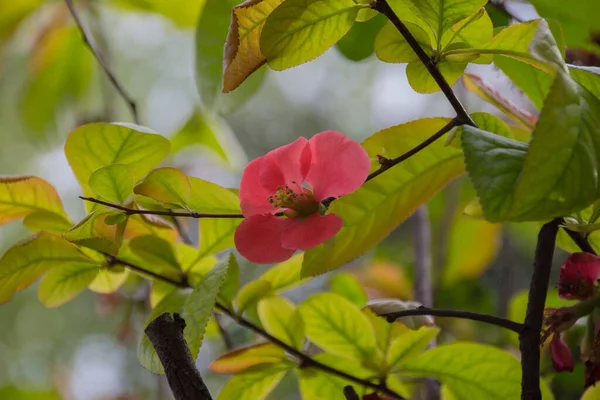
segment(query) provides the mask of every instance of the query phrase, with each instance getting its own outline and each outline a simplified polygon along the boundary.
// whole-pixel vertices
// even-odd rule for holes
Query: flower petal
[[[574,362],[573,357],[569,348],[559,335],[554,335],[551,341],[550,346],[550,350],[552,361],[553,367],[557,372],[568,371],[573,371],[574,367]]]
[[[590,297],[594,294],[595,288],[595,281],[600,279],[600,257],[587,253],[580,252],[571,254],[561,267],[558,285],[559,293],[560,297],[566,299],[578,299],[582,300]]]
[[[264,156],[251,161],[244,170],[241,181],[239,194],[240,196],[241,209],[244,216],[247,217],[258,214],[271,213],[275,212],[273,205],[268,202],[268,198],[272,193],[264,189],[260,183],[260,171],[265,160]]]
[[[335,235],[343,227],[343,220],[338,216],[333,214],[321,215],[315,213],[303,219],[295,218],[289,218],[284,220],[285,224],[283,231],[283,235],[281,240],[283,247],[290,249],[295,249],[306,250],[326,241]]]
[[[250,261],[259,264],[266,264],[284,261],[288,259],[294,254],[295,250],[282,247],[281,241],[282,231],[285,227],[285,220],[266,213],[265,215],[255,215],[245,219],[237,228],[234,237],[235,245],[240,254]]]
[[[312,186],[315,197],[319,202],[328,197],[336,197],[351,193],[362,185],[369,174],[370,162],[368,154],[359,143],[336,131],[324,131],[313,136],[309,141],[312,157],[311,166],[306,181]]]
[[[289,144],[271,151],[264,156],[265,162],[262,164],[260,172],[260,181],[262,188],[273,193],[276,191],[278,186],[282,187],[287,186],[294,187],[293,182],[295,182],[301,187],[310,166],[310,147],[307,145],[308,141],[303,136]]]

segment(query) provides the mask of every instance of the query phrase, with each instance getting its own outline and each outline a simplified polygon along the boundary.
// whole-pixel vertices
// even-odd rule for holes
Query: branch
[[[427,69],[429,73],[436,82],[448,100],[455,111],[461,123],[473,126],[476,126],[464,107],[458,99],[450,86],[439,70],[436,64],[421,47],[413,35],[395,13],[386,0],[375,0],[373,8],[386,16],[391,21],[407,42]]]
[[[199,219],[200,218],[244,218],[243,214],[220,214],[200,213],[192,211],[188,212],[159,211],[157,210],[143,210],[130,208],[116,204],[89,197],[79,196],[80,199],[94,203],[100,204],[115,209],[122,211],[127,215],[134,215],[138,214],[145,215],[172,216],[170,217],[187,217]]]
[[[523,330],[524,326],[523,324],[499,317],[490,315],[465,311],[444,309],[436,309],[424,307],[418,307],[420,308],[406,310],[390,313],[383,314],[380,316],[387,318],[388,322],[392,322],[399,318],[411,316],[417,316],[424,315],[442,317],[449,317],[467,319],[482,322],[501,327],[519,333]]]
[[[360,400],[360,399],[356,391],[351,385],[348,385],[343,388],[343,393],[346,399],[347,400]]]
[[[215,307],[239,324],[251,330],[267,340],[283,349],[288,353],[296,357],[299,361],[301,368],[315,368],[327,373],[341,377],[359,385],[376,390],[397,400],[405,400],[404,398],[384,385],[379,385],[364,379],[362,379],[315,360],[308,355],[283,342],[279,339],[273,336],[254,323],[237,314],[221,303],[216,302]],[[114,256],[102,253],[109,257],[113,264],[119,264],[152,276],[162,281],[176,286],[180,288],[191,288],[187,280],[178,282],[145,269]]]
[[[441,129],[426,140],[405,153],[393,159],[385,159],[380,168],[369,175],[365,181],[366,182],[372,179],[398,164],[408,159],[427,147],[455,127],[464,124],[461,118],[455,117],[450,121]]]
[[[199,372],[195,366],[195,362],[183,335],[183,331],[186,325],[184,319],[177,314],[164,313],[151,322],[144,331],[152,343],[164,368],[166,377],[175,400],[213,400]]]
[[[86,29],[72,0],[65,0],[65,2],[82,35],[84,42],[91,51],[101,66],[110,82],[119,94],[127,104],[132,115],[133,119],[136,124],[140,123],[136,104],[117,79],[106,59],[90,33]]]
[[[519,337],[520,345],[522,373],[522,386],[521,399],[526,400],[541,400],[540,381],[540,339],[543,321],[543,316],[554,252],[556,238],[562,218],[557,218],[544,224],[539,233],[533,266],[533,271],[531,279],[524,328]]]

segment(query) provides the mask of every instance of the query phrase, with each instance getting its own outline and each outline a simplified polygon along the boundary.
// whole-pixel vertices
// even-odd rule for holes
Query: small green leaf
[[[457,399],[517,400],[521,398],[521,367],[519,361],[509,353],[492,346],[472,343],[455,343],[432,348],[419,356],[410,360],[402,366],[402,374],[406,376],[421,377],[433,377],[448,386]],[[549,398],[543,395],[544,400]]]
[[[553,81],[553,76],[534,66],[506,56],[496,55],[494,58],[494,64],[528,97],[537,109],[541,109],[545,98],[549,91]]]
[[[415,61],[419,61],[418,57],[414,51],[392,23],[388,22],[379,32],[375,40],[374,46],[377,57],[382,61],[392,63],[407,63]],[[424,29],[417,25],[407,22],[405,24],[414,37],[428,55],[433,55],[433,50],[429,36]]]
[[[581,400],[594,400],[600,398],[600,385],[596,385],[588,388],[584,393],[580,399]]]
[[[343,297],[350,301],[359,307],[363,307],[368,300],[367,294],[357,278],[355,276],[348,273],[340,273],[333,276],[330,283],[330,291]]]
[[[376,17],[361,23],[355,23],[348,33],[336,44],[337,49],[348,59],[354,61],[360,61],[369,57],[374,52],[374,41],[379,32],[386,22],[384,15],[379,15],[375,12]],[[375,11],[373,10],[365,10],[368,11]]]
[[[0,304],[8,302],[16,292],[27,287],[46,272],[57,267],[65,267],[69,265],[79,265],[87,264],[96,268],[100,265],[96,260],[89,258],[74,245],[61,237],[44,232],[40,233],[22,242],[18,243],[6,251],[0,260]]]
[[[377,347],[374,331],[367,317],[353,304],[341,296],[330,293],[320,293],[310,297],[297,307],[302,317],[308,338],[318,346],[331,353],[361,361],[373,356]]]
[[[164,167],[153,170],[149,173],[142,182],[133,189],[134,193],[148,197],[162,203],[172,204],[181,206],[185,206],[191,195],[191,186],[187,176],[181,171],[175,168]]]
[[[138,236],[130,240],[129,245],[129,249],[138,257],[142,260],[144,265],[151,265],[153,268],[180,271],[181,267],[178,262],[173,248],[171,244],[165,240],[159,237],[150,235],[146,235],[142,236]]]
[[[259,279],[257,280],[251,281],[244,286],[238,293],[236,298],[237,310],[240,315],[249,307],[257,303],[260,299],[273,293],[270,283],[264,280]]]
[[[283,362],[276,365],[270,365],[253,369],[243,373],[238,374],[229,380],[221,390],[216,400],[229,400],[233,399],[240,400],[264,400],[284,377],[288,370],[293,366],[288,362]]]
[[[72,263],[54,268],[47,273],[42,279],[38,291],[38,299],[45,307],[56,307],[61,305],[72,299],[89,285],[96,277],[99,271],[99,264],[84,263],[80,264]]]
[[[138,342],[137,353],[138,360],[143,367],[155,374],[164,375],[164,369],[152,344],[146,334],[141,331],[141,337]],[[156,318],[164,313],[181,313],[189,293],[185,293],[181,291],[177,291],[168,295],[153,308],[147,318],[146,317],[145,327]]]
[[[408,81],[412,89],[419,93],[432,93],[441,90],[439,86],[428,71],[423,63],[419,62],[411,62],[407,65],[406,72]],[[454,85],[462,75],[468,63],[463,62],[457,62],[443,61],[437,64],[439,70],[447,81],[449,85]]]
[[[0,224],[4,224],[23,217],[27,217],[28,215],[41,212],[54,214],[51,218],[57,222],[57,225],[62,227],[70,223],[70,219],[66,214],[63,208],[62,202],[54,187],[46,181],[40,178],[31,176],[26,176],[22,177],[0,178]]]
[[[392,372],[397,372],[402,370],[402,364],[419,355],[424,351],[429,344],[440,332],[439,328],[434,328],[422,326],[417,330],[409,330],[398,337],[391,342],[386,358],[386,363]]]
[[[128,197],[132,194],[134,185],[133,174],[129,166],[122,164],[111,164],[98,169],[91,174],[89,180],[89,186],[94,193],[107,200],[119,204],[124,204]]]
[[[184,336],[194,358],[196,357],[201,346],[206,326],[212,311],[221,287],[226,277],[229,263],[229,258],[225,258],[212,268],[202,279],[187,299],[183,308],[183,316],[187,324],[184,332]]]
[[[300,350],[304,343],[304,327],[302,319],[294,304],[282,297],[278,296],[270,296],[262,299],[258,302],[258,314],[261,322],[267,332],[291,346]]]
[[[445,145],[440,139],[404,162],[402,168],[392,168],[364,184],[354,193],[341,197],[331,204],[330,211],[344,219],[344,226],[334,238],[305,252],[301,276],[312,276],[332,270],[364,254],[382,240],[397,226],[447,184],[463,172],[464,168],[461,151]],[[446,117],[417,120],[383,130],[368,138],[363,144],[369,156],[374,158],[379,154],[392,158],[409,151],[438,131],[450,121]]]
[[[286,355],[283,349],[274,343],[267,342],[246,347],[229,352],[216,359],[209,367],[211,371],[222,374],[237,374],[248,370],[257,366],[264,366],[264,364],[278,364],[286,360]]]
[[[88,288],[94,292],[107,294],[116,292],[125,282],[129,275],[129,270],[116,266],[109,268],[101,268],[93,281],[89,284]]]
[[[83,189],[84,195],[93,196],[93,192],[88,183],[93,172],[100,168],[113,164],[124,164],[130,167],[133,174],[133,181],[137,180],[145,175],[153,168],[168,154],[170,145],[169,141],[160,135],[142,132],[140,127],[129,125],[123,125],[100,123],[94,123],[81,126],[70,133],[65,145],[65,155],[76,177]],[[88,210],[95,206],[88,204]]]
[[[279,292],[288,290],[307,281],[307,279],[301,277],[300,273],[302,266],[303,258],[303,254],[297,254],[291,258],[274,266],[261,275],[260,279],[269,283],[274,292]]]
[[[240,275],[239,266],[237,261],[233,253],[229,254],[228,262],[227,275],[221,289],[219,296],[230,304],[233,300],[239,287],[240,281]]]
[[[280,70],[293,67],[309,61],[319,56],[341,39],[350,29],[355,21],[360,7],[351,0],[286,0],[269,15],[264,26],[260,40],[260,49],[265,56],[271,69]]]
[[[105,217],[104,221],[106,225],[117,225],[123,223],[128,217],[128,215],[123,212],[114,212],[109,214]]]
[[[188,177],[189,182],[192,190],[190,198],[187,202],[187,206],[192,210],[204,213],[219,213],[232,214],[241,213],[240,208],[240,202],[238,196],[230,190],[216,184],[194,177]]]
[[[32,232],[36,233],[43,230],[44,231],[54,233],[63,233],[69,230],[73,224],[68,217],[48,211],[34,211],[33,213],[26,215],[23,221],[23,225]]]
[[[200,237],[199,257],[203,257],[214,254],[227,249],[235,247],[234,242],[234,234],[242,219],[226,218],[201,218],[199,223]]]

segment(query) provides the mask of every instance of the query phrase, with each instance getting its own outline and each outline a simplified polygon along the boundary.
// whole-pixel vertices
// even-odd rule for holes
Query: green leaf
[[[260,299],[273,293],[270,283],[264,280],[259,279],[252,281],[248,282],[238,293],[236,299],[237,309],[239,314],[241,314],[249,307],[257,303]]]
[[[208,181],[193,177],[188,177],[192,192],[187,204],[190,209],[198,212],[207,213],[241,213],[240,208],[240,202],[238,196],[230,190]]]
[[[66,265],[54,268],[47,273],[42,279],[38,291],[38,299],[45,307],[56,307],[61,305],[72,299],[89,285],[96,277],[99,271],[99,265],[88,263],[71,263]]]
[[[65,146],[65,154],[70,165],[86,196],[94,195],[88,184],[91,174],[99,168],[113,164],[124,164],[130,167],[135,181],[147,174],[154,167],[168,154],[170,145],[168,140],[158,134],[143,133],[136,127],[121,125],[101,123],[95,123],[78,127],[68,137]],[[88,209],[94,207],[88,204]]]
[[[88,288],[94,292],[107,294],[116,292],[125,282],[129,275],[129,270],[122,268],[113,267],[111,268],[101,268],[95,278],[90,284]]]
[[[230,379],[221,390],[216,400],[229,400],[233,399],[240,400],[264,400],[283,378],[291,366],[289,362],[283,362],[280,364],[263,367],[259,367],[237,375]]]
[[[136,194],[145,196],[153,199],[159,202],[181,206],[185,206],[191,195],[192,189],[187,176],[181,171],[175,168],[165,167],[153,170],[149,173],[140,184],[136,185],[133,190]]]
[[[420,61],[417,55],[392,23],[388,22],[379,32],[374,42],[374,46],[377,57],[382,61],[392,63],[409,63],[415,61]],[[412,23],[406,22],[405,25],[426,53],[431,56],[433,54],[433,50],[430,38],[426,31],[421,27]]]
[[[348,59],[354,61],[360,61],[369,57],[374,52],[374,41],[382,27],[385,25],[386,19],[383,15],[376,15],[376,17],[368,20],[369,21],[354,24],[350,30],[336,45],[337,49]]]
[[[300,273],[301,271],[303,260],[303,254],[297,254],[291,258],[274,266],[261,275],[260,279],[269,283],[274,292],[279,292],[288,290],[307,281],[307,278],[302,278]]]
[[[98,262],[88,257],[74,245],[61,237],[43,232],[15,245],[6,251],[0,260],[0,304],[8,302],[16,292],[27,287],[46,272],[56,267],[65,267],[72,264],[80,265],[87,264],[98,267]]]
[[[446,185],[464,171],[461,150],[445,146],[440,139],[404,162],[402,168],[392,168],[381,175],[365,183],[356,192],[338,199],[331,204],[330,211],[344,219],[344,226],[336,236],[327,242],[305,252],[301,276],[312,276],[332,270],[364,254],[382,240],[421,205],[425,203]],[[370,157],[375,158],[377,154],[392,158],[404,153],[421,143],[449,122],[448,118],[434,118],[413,121],[386,129],[375,134],[365,141],[363,145]]]
[[[89,186],[93,192],[107,200],[119,204],[124,204],[128,197],[132,194],[134,184],[133,177],[133,173],[127,165],[123,164],[112,164],[98,169],[91,174],[89,180]]]
[[[40,178],[31,176],[23,176],[25,177],[0,178],[0,225],[34,214],[38,214],[36,218],[50,219],[52,221],[50,226],[55,226],[61,229],[67,225],[72,224],[65,212],[60,198],[54,187],[46,181]],[[52,214],[51,218],[48,214]]]
[[[64,233],[72,227],[72,223],[69,218],[52,212],[44,211],[35,211],[25,217],[22,222],[24,226],[32,232],[36,233],[40,231],[44,231],[52,233]]]
[[[424,64],[420,62],[411,62],[407,65],[406,72],[408,81],[412,89],[419,93],[432,93],[441,90],[439,86],[426,68]],[[447,81],[449,85],[454,85],[462,75],[468,63],[460,62],[455,62],[443,61],[437,64],[439,70]]]
[[[521,367],[519,361],[509,353],[488,345],[469,343],[454,343],[433,348],[404,364],[402,370],[403,375],[418,377],[433,377],[449,387],[457,400],[477,399],[502,400],[517,400],[521,398]],[[548,399],[547,395],[542,397]]]
[[[227,274],[222,286],[219,296],[230,304],[233,300],[239,287],[240,281],[240,272],[238,263],[233,253],[229,253],[228,262]]]
[[[304,327],[302,319],[294,304],[282,297],[278,296],[271,296],[261,299],[258,303],[258,313],[260,320],[266,331],[278,339],[291,346],[300,350],[304,343]]]
[[[318,346],[331,353],[360,361],[371,357],[375,354],[377,346],[374,331],[367,317],[353,304],[341,296],[331,293],[320,293],[310,297],[297,307],[302,317],[308,338]]]
[[[319,56],[341,39],[350,29],[355,21],[360,7],[351,0],[286,0],[269,15],[264,26],[260,40],[260,49],[265,56],[270,67],[276,70],[281,70],[293,67],[309,61]]]
[[[280,364],[286,360],[286,355],[283,349],[274,343],[267,342],[246,347],[229,352],[216,359],[209,367],[211,371],[222,374],[237,374],[258,366],[264,366],[266,364]]]
[[[234,234],[242,219],[226,218],[201,218],[199,223],[200,237],[199,257],[203,257],[217,253],[223,250],[235,247],[234,242]]]
[[[330,291],[343,297],[355,304],[356,306],[361,307],[365,305],[368,300],[367,294],[357,278],[353,275],[349,273],[340,273],[333,276],[330,283]]]
[[[516,59],[504,56],[496,55],[494,58],[494,64],[528,97],[537,109],[541,109],[545,98],[549,91],[553,81],[553,76],[534,66],[520,61]]]
[[[440,332],[439,328],[434,328],[422,326],[417,330],[409,330],[398,337],[390,344],[389,349],[386,355],[386,363],[391,372],[395,373],[402,369],[403,364],[416,357],[422,353],[426,349],[429,344]]]
[[[582,86],[586,89],[593,95],[598,98],[600,98],[600,68],[596,67],[586,67],[573,65],[569,65],[569,69],[571,76],[578,84]]]
[[[207,0],[204,10],[197,25],[196,34],[196,83],[203,104],[209,111],[220,111],[236,109],[248,99],[260,86],[263,80],[264,72],[253,74],[236,92],[224,95],[221,91],[223,76],[224,57],[227,63],[227,51],[224,55],[224,45],[228,39],[228,35],[232,13],[232,8],[238,5],[239,1],[235,0]],[[261,30],[257,27],[252,33],[251,38],[257,41],[254,37]],[[241,28],[246,28],[247,24],[242,24]]]
[[[594,400],[600,398],[600,385],[596,385],[588,388],[584,393],[580,399],[581,400]]]
[[[453,25],[475,13],[479,9],[485,5],[486,0],[420,0],[412,2],[420,11],[422,17],[430,27],[438,41],[440,43],[445,32],[451,29]]]
[[[221,287],[226,277],[229,263],[229,256],[214,266],[202,279],[187,299],[183,308],[183,316],[187,325],[184,331],[184,336],[189,347],[192,355],[195,358],[199,352],[208,320],[211,314]]]
[[[176,153],[192,145],[201,145],[211,150],[222,159],[228,161],[228,148],[223,137],[222,128],[224,121],[214,118],[203,112],[197,111],[191,116],[185,124],[175,135],[171,140],[171,145],[172,153]]]
[[[172,245],[167,241],[157,236],[149,235],[145,235],[143,236],[138,236],[130,240],[129,245],[129,249],[143,262],[144,266],[151,267],[151,269],[162,270],[166,270],[170,272],[175,272],[176,277],[181,268],[177,259]]]
[[[531,3],[535,6],[536,10],[541,16],[545,18],[558,20],[565,36],[567,46],[583,48],[593,51],[600,54],[600,46],[592,41],[593,36],[598,30],[598,22],[600,19],[600,8],[596,2],[592,1],[580,1],[571,3],[567,3],[559,0],[532,0]]]
[[[138,360],[143,367],[155,374],[164,375],[164,369],[152,344],[145,333],[141,332],[141,337],[138,342],[137,353]],[[164,313],[181,313],[187,298],[189,294],[181,291],[177,291],[168,295],[153,308],[147,318],[145,323],[145,327],[156,318]]]
[[[600,141],[598,137],[600,101],[585,90],[581,90],[566,74],[558,73],[537,123],[529,148],[521,143],[512,141],[472,128],[464,128],[462,141],[467,167],[481,203],[486,219],[492,222],[501,221],[523,221],[544,220],[578,211],[593,203],[600,195],[597,166],[599,162]]]

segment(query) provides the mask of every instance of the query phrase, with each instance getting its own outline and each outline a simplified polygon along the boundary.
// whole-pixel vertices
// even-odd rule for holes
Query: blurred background
[[[174,152],[165,164],[228,187],[237,187],[242,169],[247,161],[300,136],[308,137],[325,129],[336,129],[360,141],[383,128],[422,117],[454,115],[443,94],[419,95],[410,88],[405,75],[405,65],[381,63],[364,45],[360,53],[341,43],[313,62],[283,72],[261,71],[265,75],[243,85],[246,94],[200,98],[213,83],[196,78],[196,25],[205,0],[88,0],[75,3],[87,28],[93,34],[117,77],[137,104],[142,124],[171,139]],[[130,113],[93,58],[62,1],[0,0],[0,176],[35,175],[46,179],[57,188],[73,221],[85,216],[79,188],[62,152],[66,136],[78,125],[89,122],[132,121]],[[71,400],[171,399],[164,380],[145,371],[136,360],[136,347],[146,312],[134,281],[113,295],[99,295],[88,291],[60,308],[46,309],[36,300],[35,286],[18,293],[10,303],[0,306],[0,399]],[[465,176],[452,183],[427,206],[427,221],[431,229],[434,306],[484,312],[522,320],[538,225],[534,224],[495,225],[468,216],[463,211],[475,195]],[[362,286],[370,298],[390,297],[409,300],[413,297],[415,219],[409,219],[372,252],[341,270]],[[472,340],[515,349],[516,338],[495,328],[460,320],[437,320],[443,328],[439,341]],[[472,65],[468,68],[526,111],[536,114],[534,106],[492,65]],[[205,370],[212,360],[225,351],[217,332],[209,332],[197,363],[214,394],[227,378]],[[557,375],[552,384],[558,399],[578,398],[584,377],[580,364],[574,373]],[[466,90],[459,80],[454,89],[469,112],[486,111],[504,118],[497,109]],[[296,302],[314,291],[329,287],[333,274],[327,274],[288,293]],[[17,222],[0,229],[1,251],[29,233]],[[271,395],[271,399],[296,399],[298,390],[290,378]],[[527,3],[507,3],[511,12],[525,20],[537,17],[535,9]],[[241,345],[252,339],[250,333],[224,320],[235,344]],[[243,280],[251,280],[266,268],[241,263]],[[575,329],[567,339],[576,345],[579,333]],[[559,249],[556,256],[557,267],[567,254]],[[496,10],[496,16],[509,22],[509,17]],[[559,302],[552,290],[549,303]],[[550,372],[549,360],[544,360],[545,371]],[[197,40],[205,40],[200,29]]]

